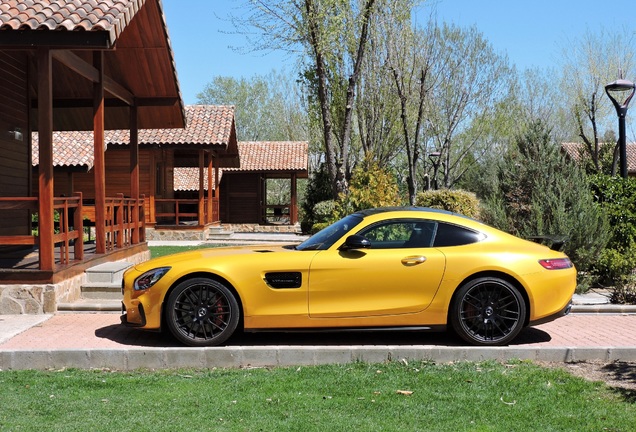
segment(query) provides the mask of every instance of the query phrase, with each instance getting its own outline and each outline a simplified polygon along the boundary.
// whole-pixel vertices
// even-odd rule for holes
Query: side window
[[[434,242],[434,247],[442,247],[466,245],[480,241],[484,238],[482,234],[460,226],[439,222]]]
[[[415,248],[430,247],[435,231],[436,223],[427,221],[414,221],[396,220],[374,225],[358,233],[371,241],[371,249]]]

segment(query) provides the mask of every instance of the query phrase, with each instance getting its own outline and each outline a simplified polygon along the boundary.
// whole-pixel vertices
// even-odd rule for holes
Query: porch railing
[[[144,199],[143,195],[138,201],[132,198],[125,198],[123,194],[117,194],[117,197],[106,197],[106,250],[109,251],[130,246],[136,243],[145,241],[145,226]]]
[[[71,197],[55,197],[53,202],[54,218],[54,227],[53,240],[55,247],[59,247],[59,264],[68,264],[72,261],[80,261],[84,259],[84,227],[90,228],[95,226],[95,207],[90,205],[83,205],[82,193],[78,193]],[[106,216],[105,230],[107,251],[127,247],[137,243],[145,241],[145,222],[144,199],[143,195],[139,200],[124,198],[124,194],[119,194],[115,197],[106,198]],[[15,212],[24,212],[23,216],[16,213],[16,217],[24,217],[24,231],[30,230],[31,234],[7,235],[0,234],[0,246],[40,246],[39,235],[39,209],[37,197],[0,197],[0,210],[6,218],[8,211]],[[29,223],[34,214],[37,222]],[[71,257],[71,246],[74,250]]]
[[[209,217],[208,206],[209,200],[205,199],[203,203],[203,210],[200,209],[198,199],[164,199],[154,198],[154,214],[156,225],[186,225],[199,226],[199,220],[203,220],[204,223],[211,222],[219,222],[219,202],[216,198],[212,200],[212,214],[210,219]],[[200,212],[202,212],[202,218],[198,217]]]
[[[82,196],[80,192],[73,197],[62,197],[54,198],[53,209],[56,229],[53,235],[53,242],[60,247],[60,264],[70,264],[70,245],[74,246],[74,260],[82,260],[84,256],[83,241],[75,241],[83,238],[82,203]],[[0,210],[23,211],[28,212],[23,215],[25,221],[24,226],[26,230],[31,230],[31,234],[13,235],[0,235],[0,246],[34,246],[39,245],[39,224],[34,231],[29,220],[33,215],[38,215],[38,197],[0,197]]]

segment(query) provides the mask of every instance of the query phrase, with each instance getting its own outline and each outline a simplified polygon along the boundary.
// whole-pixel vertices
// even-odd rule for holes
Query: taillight
[[[549,259],[539,260],[539,264],[546,269],[551,270],[566,269],[574,267],[572,263],[569,258],[559,258],[557,259]]]

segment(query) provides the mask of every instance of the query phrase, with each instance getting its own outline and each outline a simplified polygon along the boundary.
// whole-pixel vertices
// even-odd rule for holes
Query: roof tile
[[[23,0],[3,0],[0,10],[0,28],[16,30],[67,30],[106,31],[110,33],[112,42],[122,32],[134,14],[146,0]]]
[[[186,106],[187,127],[183,129],[140,129],[138,139],[140,144],[186,145],[187,144],[228,146],[235,135],[234,128],[234,106],[197,105]],[[81,166],[85,165],[90,168],[93,164],[93,138],[92,131],[53,132],[54,166]],[[105,142],[109,145],[128,145],[130,140],[129,130],[111,130],[105,132]],[[38,152],[38,135],[33,133],[33,165],[39,165]]]
[[[581,154],[584,150],[583,143],[562,143],[562,148],[569,157],[573,160],[577,162],[581,160]],[[627,163],[627,168],[629,173],[636,173],[636,142],[626,143]],[[615,144],[609,144],[613,146]]]

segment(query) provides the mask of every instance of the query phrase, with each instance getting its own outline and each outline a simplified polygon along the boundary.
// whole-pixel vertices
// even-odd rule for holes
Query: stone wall
[[[81,287],[86,281],[86,273],[82,274],[72,277],[55,284],[22,284],[0,285],[0,315],[56,313],[58,303],[71,303],[81,298]],[[133,264],[137,264],[146,261],[150,258],[150,251],[146,250],[124,260]]]
[[[145,232],[147,241],[205,241],[208,236],[209,229],[207,228],[200,230],[178,230],[147,228]]]
[[[248,224],[223,224],[222,227],[224,230],[233,232],[242,233],[293,233],[297,234],[301,233],[300,224],[292,225],[270,225]]]

